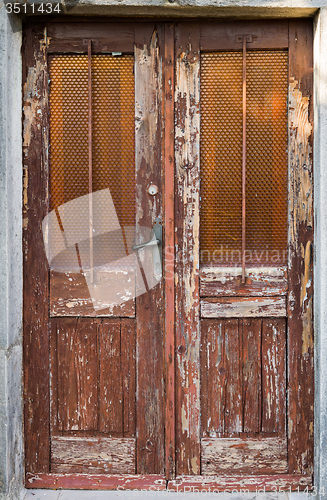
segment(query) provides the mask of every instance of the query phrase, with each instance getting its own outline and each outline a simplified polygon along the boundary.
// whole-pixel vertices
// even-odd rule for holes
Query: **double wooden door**
[[[183,487],[267,489],[307,487],[312,481],[313,438],[312,243],[312,52],[312,33],[310,21],[228,22],[136,22],[52,23],[26,26],[24,52],[24,361],[26,485],[89,488],[148,487],[179,489]]]

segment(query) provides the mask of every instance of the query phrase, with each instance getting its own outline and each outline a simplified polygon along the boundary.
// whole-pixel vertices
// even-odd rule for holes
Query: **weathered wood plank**
[[[131,474],[135,473],[135,439],[121,438],[108,438],[102,437],[97,438],[75,437],[52,437],[51,442],[51,471],[54,473],[73,473],[71,472],[83,473]]]
[[[288,22],[284,20],[246,21],[235,21],[229,22],[225,20],[216,21],[201,23],[201,38],[200,45],[202,51],[214,51],[242,50],[242,35],[252,35],[252,40],[247,43],[249,49],[288,49]]]
[[[50,271],[50,314],[52,317],[69,316],[73,317],[80,316],[94,317],[98,316],[119,317],[135,317],[135,298],[121,303],[112,303],[109,308],[105,300],[101,299],[97,301],[97,309],[95,310],[85,277],[82,273],[62,273]],[[126,271],[121,269],[110,272],[103,272],[103,279],[109,281],[113,284],[118,283],[121,290],[123,283],[129,280],[135,280],[134,271],[128,270]],[[101,281],[101,276],[98,272],[97,280]],[[130,288],[129,282],[127,287]],[[113,294],[111,289],[111,296]]]
[[[200,175],[199,141],[200,123],[199,117],[200,81],[199,27],[197,23],[176,25],[176,75],[175,98],[175,141],[176,187],[175,211],[176,217],[176,266],[175,270],[176,292],[176,388],[176,469],[178,474],[200,474],[200,345],[199,310],[199,187]]]
[[[146,191],[151,182],[158,187],[158,192],[162,194],[162,161],[161,157],[163,88],[162,77],[162,29],[158,30],[152,23],[137,25],[135,36],[135,80],[137,84],[135,90],[136,122],[136,237],[138,243],[142,243],[142,227],[152,228],[157,217],[163,218],[161,196],[152,196]],[[137,315],[137,461],[137,472],[144,474],[164,473],[165,465],[165,450],[164,427],[165,414],[163,376],[164,346],[163,334],[165,317],[161,312],[164,308],[163,285],[160,281],[156,286],[139,296],[136,303]],[[148,250],[138,251],[139,263],[149,258]]]
[[[292,20],[289,24],[289,146],[289,209],[290,213],[289,228],[289,268],[288,323],[288,377],[289,397],[288,402],[289,472],[311,474],[313,470],[314,377],[313,354],[313,305],[312,301],[313,285],[313,206],[312,153],[312,115],[313,101],[312,97],[313,87],[312,77],[313,59],[312,47],[313,29],[311,20]]]
[[[92,53],[122,52],[127,53],[133,53],[134,49],[134,23],[121,23],[118,21],[114,23],[95,22],[73,23],[66,22],[62,23],[48,23],[48,35],[50,40],[49,47],[49,52],[56,53],[87,53],[87,44],[84,40],[93,39]]]
[[[121,347],[122,357],[121,362],[123,391],[123,429],[125,437],[135,437],[136,408],[136,403],[135,399],[136,395],[136,366],[135,362],[136,352],[136,343],[135,320],[129,319],[121,319]]]
[[[45,30],[31,26],[24,31],[23,72],[23,217],[23,253],[24,295],[23,310],[24,332],[23,339],[24,381],[25,466],[27,471],[42,472],[49,472],[50,388],[49,359],[49,341],[48,294],[49,290],[48,275],[48,265],[44,249],[41,224],[48,211],[48,154],[49,142],[47,122],[48,118],[47,35]]]
[[[285,436],[286,402],[286,324],[285,319],[264,319],[262,322],[262,415],[261,432],[278,432],[279,436]]]
[[[25,484],[26,488],[42,488],[65,489],[74,489],[81,490],[85,489],[92,490],[109,490],[118,489],[121,491],[126,490],[130,491],[135,489],[140,490],[160,491],[166,489],[166,483],[165,476],[161,475],[135,475],[127,474],[123,475],[111,474],[67,474],[47,474],[43,473],[39,474],[27,473]]]
[[[164,174],[165,178],[165,194],[164,198],[165,214],[165,239],[164,243],[165,253],[165,272],[164,276],[165,282],[165,390],[166,398],[165,403],[166,407],[165,424],[165,444],[166,476],[168,480],[174,477],[175,467],[175,311],[174,268],[174,246],[175,228],[174,205],[175,186],[174,141],[174,82],[175,78],[174,37],[174,25],[170,23],[165,23],[164,88],[164,110],[165,122],[163,143],[164,147],[163,156],[165,160]]]
[[[98,362],[97,335],[98,323],[95,319],[87,318],[58,318],[52,323],[57,333],[58,397],[58,427],[62,430],[97,430],[98,426]]]
[[[205,267],[200,270],[200,297],[229,296],[271,296],[286,295],[288,289],[287,272],[287,268],[247,268],[246,282],[242,285],[242,279],[241,268],[225,268]]]
[[[276,474],[287,473],[287,442],[286,438],[265,438],[261,439],[241,438],[230,438],[224,439],[206,438],[201,441],[202,449],[202,472],[204,475],[237,474],[252,474],[256,475],[267,474]]]
[[[201,318],[228,318],[235,317],[239,318],[248,317],[282,317],[286,316],[286,301],[285,297],[245,297],[241,298],[235,297],[222,297],[218,299],[212,298],[201,299]]]
[[[242,395],[243,417],[243,432],[250,432],[257,433],[261,431],[261,406],[262,402],[261,383],[261,370],[262,366],[261,353],[261,337],[262,319],[244,319],[242,322],[242,352],[243,366]]]
[[[123,354],[121,349],[120,320],[109,321],[105,319],[99,326],[98,336],[99,338],[99,431],[109,433],[114,432],[123,433],[123,383],[122,376],[121,361]]]

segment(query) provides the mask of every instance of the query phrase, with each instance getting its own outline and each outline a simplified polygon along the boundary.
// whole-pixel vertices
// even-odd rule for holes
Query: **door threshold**
[[[35,489],[26,490],[23,500],[111,500],[126,499],[136,500],[149,498],[150,499],[162,499],[167,498],[168,491],[122,491],[76,490],[57,490]],[[301,492],[275,493],[270,492],[262,493],[235,493],[220,493],[218,498],[216,493],[205,493],[205,498],[221,500],[305,500],[311,498],[310,494]],[[198,500],[203,499],[204,493],[182,492],[169,492],[173,498],[188,498],[194,500]]]

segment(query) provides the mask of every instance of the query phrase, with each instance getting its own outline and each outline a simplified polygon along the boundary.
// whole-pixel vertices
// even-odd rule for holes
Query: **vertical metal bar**
[[[245,283],[245,259],[246,237],[246,34],[243,37],[243,139],[242,162],[242,283]]]
[[[90,259],[90,281],[93,282],[93,240],[93,208],[92,193],[93,189],[92,176],[92,41],[88,39],[88,145],[89,167],[89,235],[90,245],[89,249]]]

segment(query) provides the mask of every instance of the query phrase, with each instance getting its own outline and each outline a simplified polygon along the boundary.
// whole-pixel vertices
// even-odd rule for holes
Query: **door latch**
[[[136,244],[131,247],[133,251],[137,251],[141,249],[149,247],[153,247],[153,273],[156,280],[159,281],[162,276],[162,220],[159,216],[154,220],[153,231],[153,238],[147,242]]]

